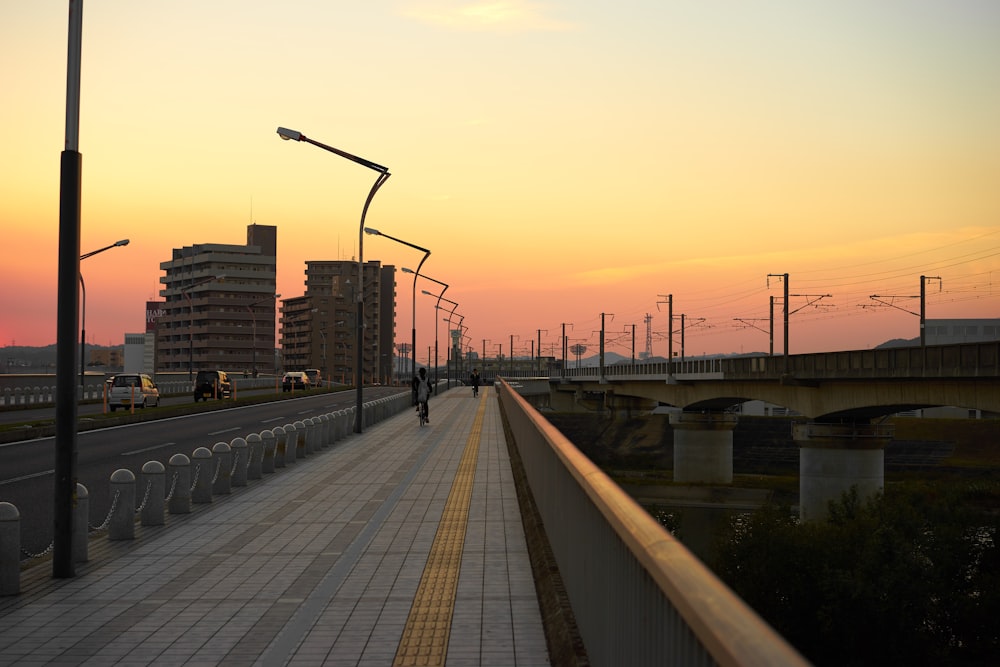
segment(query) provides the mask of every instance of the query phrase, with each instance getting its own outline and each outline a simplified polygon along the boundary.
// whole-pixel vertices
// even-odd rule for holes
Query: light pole
[[[381,232],[379,230],[371,228],[364,228],[365,233],[378,236],[382,236],[401,244],[423,252],[424,254],[418,265],[417,270],[413,271],[404,267],[402,271],[406,273],[414,273],[412,292],[411,355],[411,380],[416,374],[415,364],[416,360],[415,298],[416,292],[416,281],[420,274],[420,268],[432,252],[427,249]]]
[[[259,299],[251,303],[246,306],[251,315],[252,321],[252,366],[251,364],[252,377],[256,379],[258,375],[256,364],[256,315],[254,307],[262,303],[273,301],[280,298],[281,294],[274,294],[265,298]]]
[[[189,375],[189,381],[193,381],[193,338],[194,318],[193,303],[190,296],[189,291],[196,287],[218,280],[222,281],[226,275],[217,275],[204,278],[180,289],[182,294],[188,302],[189,310],[189,357],[188,361]]]
[[[437,393],[438,373],[439,364],[438,347],[438,316],[437,312],[440,308],[440,303],[443,298],[443,294],[447,289],[449,285],[431,278],[424,276],[425,278],[443,286],[441,293],[436,295],[426,290],[422,290],[422,293],[437,298],[435,306],[435,335],[434,356],[435,374],[434,378],[435,384],[435,393]],[[457,307],[457,303],[446,299],[445,300]]]
[[[299,132],[280,127],[276,131],[283,140],[304,141],[378,172],[376,180],[371,188],[363,208],[359,228],[357,313],[356,332],[356,415],[354,433],[361,433],[363,429],[363,363],[364,331],[364,298],[363,251],[364,223],[368,208],[376,192],[390,176],[388,168],[378,164],[308,138]]]
[[[85,392],[85,320],[86,294],[85,285],[81,270],[79,278],[81,293],[81,321],[80,372],[80,384]],[[122,239],[112,244],[91,252],[80,255],[80,260],[86,259],[100,253],[113,248],[124,246],[129,244],[129,239]]]
[[[74,527],[74,509],[77,503],[77,402],[75,388],[75,362],[79,299],[78,289],[80,244],[82,156],[79,151],[79,126],[82,29],[82,0],[69,0],[69,11],[65,129],[65,143],[60,158],[59,233],[57,296],[57,342],[55,422],[54,500],[53,522],[54,534],[52,568],[53,578],[75,577],[75,565],[72,550]]]

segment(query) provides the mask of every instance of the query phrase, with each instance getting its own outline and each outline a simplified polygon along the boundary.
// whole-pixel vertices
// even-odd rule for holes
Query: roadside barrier
[[[92,535],[106,531],[108,540],[134,540],[136,521],[142,526],[158,526],[167,524],[167,515],[192,513],[192,503],[211,504],[214,496],[231,494],[233,486],[247,486],[250,480],[266,480],[265,475],[275,474],[277,469],[320,452],[353,434],[356,406],[259,432],[227,442],[217,442],[211,448],[197,447],[189,457],[181,452],[171,456],[166,466],[156,460],[143,464],[138,480],[133,472],[127,469],[118,469],[110,476],[111,506],[105,519],[97,526],[89,525],[89,492],[83,484],[77,484],[77,504],[73,520],[72,555],[75,562],[87,562],[89,558],[88,543]],[[42,553],[29,553],[20,547],[20,512],[12,503],[0,502],[0,596],[15,595],[20,593],[20,569],[25,562],[44,556],[52,550],[52,543]],[[412,408],[409,392],[367,403],[364,407],[365,425],[369,426]]]

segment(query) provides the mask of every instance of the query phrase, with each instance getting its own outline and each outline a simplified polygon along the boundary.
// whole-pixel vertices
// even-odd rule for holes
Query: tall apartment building
[[[160,264],[162,271],[160,296],[164,297],[163,311],[157,321],[156,372],[196,372],[202,369],[271,374],[275,373],[276,249],[277,226],[251,224],[247,228],[247,245],[213,244],[198,244],[173,250],[171,260]]]
[[[355,384],[354,370],[356,358],[356,290],[358,266],[356,261],[306,261],[306,293],[302,296],[282,300],[281,321],[281,345],[284,370],[321,369],[324,378],[348,384]],[[395,334],[395,267],[382,265],[377,261],[371,261],[364,264],[364,381],[387,383],[392,379],[393,345]]]

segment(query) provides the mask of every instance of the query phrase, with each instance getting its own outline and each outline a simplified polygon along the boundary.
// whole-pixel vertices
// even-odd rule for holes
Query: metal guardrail
[[[499,396],[565,587],[591,663],[595,665],[672,665],[787,666],[808,664],[794,649],[683,546],[568,441],[505,382],[500,381]]]

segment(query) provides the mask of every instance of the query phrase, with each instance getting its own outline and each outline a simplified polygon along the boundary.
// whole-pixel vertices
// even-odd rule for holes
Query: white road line
[[[170,446],[175,446],[177,442],[167,442],[159,445],[148,447],[141,449],[122,452],[119,456],[128,456],[147,452],[159,449]]]
[[[54,470],[48,470],[46,471],[40,472],[27,475],[2,481],[0,481],[0,485],[10,484],[38,477],[49,475],[54,473]]]
[[[217,431],[207,433],[207,435],[213,436],[230,432],[239,431],[242,427],[233,427],[231,428],[225,429]]]

